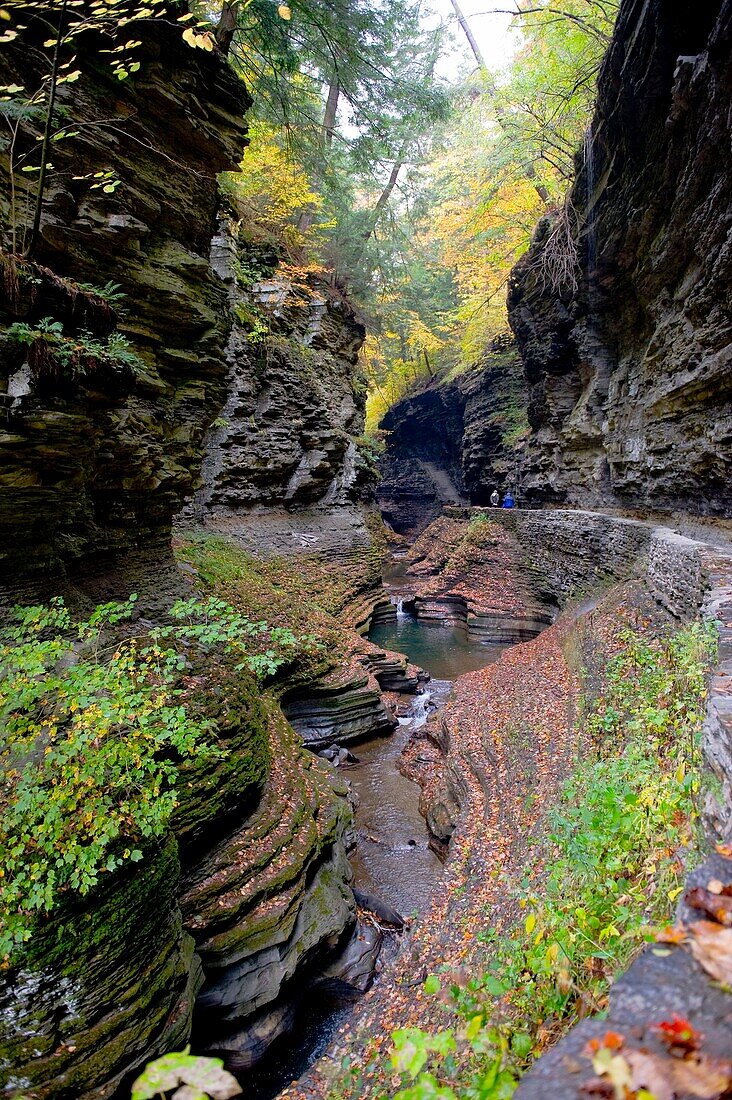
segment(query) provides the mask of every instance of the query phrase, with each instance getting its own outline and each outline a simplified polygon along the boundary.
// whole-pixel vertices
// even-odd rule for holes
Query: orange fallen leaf
[[[613,1031],[607,1031],[602,1038],[594,1038],[588,1041],[585,1048],[585,1053],[591,1055],[595,1054],[602,1049],[607,1049],[611,1051],[619,1051],[623,1046],[625,1037],[621,1034]]]
[[[681,944],[687,939],[687,931],[683,924],[672,926],[670,925],[655,934],[655,942],[673,944]]]
[[[694,923],[690,928],[690,943],[692,954],[707,973],[724,985],[732,986],[732,930],[712,921],[701,920]]]

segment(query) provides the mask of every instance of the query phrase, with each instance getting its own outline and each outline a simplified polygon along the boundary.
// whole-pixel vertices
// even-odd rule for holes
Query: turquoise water
[[[395,622],[376,624],[369,633],[369,640],[381,647],[405,653],[413,663],[428,671],[435,680],[455,680],[458,676],[484,667],[496,660],[506,647],[505,645],[488,645],[469,639],[465,627],[442,625],[437,623],[421,621],[409,615],[404,615]]]

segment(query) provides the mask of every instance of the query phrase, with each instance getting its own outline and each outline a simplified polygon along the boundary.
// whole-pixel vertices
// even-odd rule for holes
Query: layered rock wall
[[[115,876],[106,889],[96,890],[81,903],[61,905],[31,941],[21,964],[5,970],[0,988],[0,1089],[8,1096],[30,1096],[43,1100],[103,1100],[114,1095],[129,1072],[146,1060],[182,1046],[188,1039],[194,998],[202,980],[200,964],[194,953],[193,939],[184,931],[176,897],[180,867],[175,841],[169,836],[159,849],[146,849],[144,877],[130,867]]]
[[[459,502],[487,505],[493,489],[515,488],[519,463],[519,445],[525,426],[525,395],[519,362],[511,342],[498,339],[479,366],[450,381],[436,380],[419,392],[403,397],[386,414],[380,426],[386,433],[386,449],[378,464],[381,478],[377,496],[385,519],[395,531],[415,536],[442,511],[443,506]]]
[[[201,484],[194,497],[192,513],[197,521],[239,515],[251,509],[274,508],[301,509],[315,505],[335,507],[353,503],[359,496],[360,457],[357,447],[364,425],[365,386],[356,366],[365,332],[348,301],[315,270],[297,269],[272,257],[259,257],[259,271],[250,274],[257,255],[251,256],[245,240],[238,240],[224,226],[214,245],[216,267],[228,287],[234,320],[226,351],[228,400],[208,435]],[[242,275],[242,262],[248,263],[247,276]]]
[[[571,236],[577,251],[577,287],[552,285],[552,218],[540,222],[531,248],[513,271],[508,300],[510,322],[520,350],[529,391],[530,437],[522,492],[529,500],[561,502],[587,507],[608,506],[725,516],[731,507],[732,401],[732,320],[729,304],[732,281],[732,152],[729,141],[729,113],[732,94],[732,6],[728,0],[707,0],[693,7],[664,0],[624,0],[600,76],[598,104],[578,164],[578,178],[570,197]]]
[[[121,84],[99,59],[93,40],[80,44],[81,78],[61,91],[61,107],[80,129],[72,144],[58,143],[35,264],[2,257],[5,296],[0,307],[0,398],[6,415],[0,436],[3,599],[28,601],[81,586],[87,596],[117,597],[137,588],[148,614],[187,589],[170,552],[172,519],[197,483],[202,460],[213,455],[204,434],[227,401],[233,410],[231,440],[214,482],[221,508],[243,503],[296,505],[324,498],[341,509],[358,477],[354,440],[362,411],[353,368],[361,333],[347,305],[279,276],[274,301],[262,283],[255,321],[269,311],[271,347],[255,343],[251,315],[236,317],[237,374],[226,356],[234,302],[208,259],[218,210],[217,173],[236,168],[244,145],[247,93],[220,57],[187,47],[178,25],[155,20],[134,28],[141,71]],[[127,874],[105,876],[86,900],[72,899],[38,926],[5,975],[0,997],[0,1089],[49,1098],[107,1098],[146,1060],[189,1041],[195,995],[203,981],[199,1034],[247,1063],[263,1044],[248,1030],[251,1014],[266,1014],[293,979],[333,952],[355,923],[345,846],[352,813],[337,777],[302,748],[273,697],[262,698],[242,671],[204,661],[185,694],[189,711],[213,722],[226,755],[180,766],[179,803],[169,835]],[[24,361],[25,349],[6,334],[13,320],[34,326],[48,316],[77,341],[123,331],[144,367],[128,371],[91,367],[76,378],[58,369],[37,377]],[[21,44],[2,51],[2,82],[33,87],[42,66],[33,23]],[[82,178],[110,163],[121,183],[109,193]],[[80,284],[118,283],[125,296],[121,307]],[[292,540],[293,520],[284,514],[281,532]]]
[[[36,259],[56,274],[18,267],[15,288],[12,261],[6,260],[0,327],[18,319],[33,325],[51,313],[71,337],[87,327],[98,333],[77,283],[117,284],[126,298],[114,318],[145,366],[122,386],[99,374],[39,387],[23,367],[24,348],[3,335],[0,339],[0,389],[6,416],[0,438],[0,521],[5,535],[0,553],[4,587],[11,597],[59,586],[59,578],[114,572],[125,557],[132,559],[132,582],[118,578],[117,590],[138,582],[134,572],[154,572],[159,580],[168,549],[171,522],[199,471],[204,432],[225,399],[226,369],[223,353],[229,327],[225,289],[208,262],[217,205],[217,173],[236,168],[246,138],[243,115],[250,102],[242,84],[218,57],[187,47],[178,25],[160,20],[134,26],[140,71],[122,84],[100,58],[93,38],[79,43],[79,80],[59,87],[59,111],[79,127],[75,137],[56,144]],[[1,51],[2,82],[33,88],[44,70],[38,40],[48,29],[32,22],[24,37]],[[120,183],[111,193],[93,185],[93,174],[110,167]],[[0,155],[4,195],[8,196],[8,147]]]

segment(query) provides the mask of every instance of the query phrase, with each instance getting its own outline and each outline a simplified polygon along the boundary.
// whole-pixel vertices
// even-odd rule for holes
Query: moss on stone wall
[[[194,852],[211,841],[213,831],[217,838],[235,819],[239,821],[256,806],[269,773],[270,753],[266,715],[259,688],[249,675],[224,662],[210,662],[194,677],[195,687],[185,704],[191,713],[215,721],[217,733],[216,745],[224,751],[223,757],[204,757],[182,762],[177,789],[178,803],[172,825],[180,844],[184,862],[188,863]]]
[[[13,1096],[21,1089],[38,1100],[78,1100],[111,1096],[120,1079],[150,1057],[174,1047],[187,1038],[193,999],[200,975],[191,937],[184,932],[177,897],[179,866],[176,841],[170,835],[160,846],[146,849],[143,862],[101,880],[101,884],[84,899],[71,899],[38,925],[21,962],[6,973],[0,994],[0,1089]]]

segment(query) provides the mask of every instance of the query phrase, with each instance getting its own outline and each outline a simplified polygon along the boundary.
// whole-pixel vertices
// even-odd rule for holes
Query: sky
[[[519,33],[510,30],[511,16],[490,9],[512,7],[504,0],[460,0],[460,6],[468,22],[489,69],[495,72],[508,64],[519,43]],[[470,48],[458,23],[450,0],[432,0],[432,7],[438,17],[445,21],[452,29],[453,46],[441,60],[439,67],[441,74],[452,83],[456,83],[462,76],[475,69],[475,62]]]

